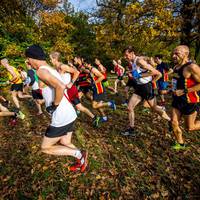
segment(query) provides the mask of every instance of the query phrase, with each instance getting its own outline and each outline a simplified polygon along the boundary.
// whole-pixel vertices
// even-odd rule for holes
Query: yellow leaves
[[[69,23],[66,23],[65,20],[65,14],[60,12],[55,12],[51,13],[43,12],[42,14],[41,12],[42,24],[44,26],[52,27],[56,28],[60,28],[58,29],[53,30],[55,31],[59,31],[59,29],[68,30],[73,29],[73,25]]]
[[[45,0],[41,1],[44,2],[42,3],[50,7],[56,7],[56,6],[59,2],[59,0]]]
[[[20,56],[21,54],[21,50],[20,52],[19,46],[18,46],[14,43],[9,44],[7,45],[5,50],[4,51],[5,56],[9,56],[7,57],[11,56],[10,57],[18,55]]]
[[[72,47],[68,42],[63,39],[64,38],[59,37],[56,41],[53,48],[51,49],[54,50],[58,51],[62,53],[66,59],[71,59],[72,57],[73,48]]]
[[[127,7],[125,10],[125,14],[130,15],[128,14],[133,15],[140,13],[143,9],[140,3],[138,2],[134,3],[132,3],[128,6]]]

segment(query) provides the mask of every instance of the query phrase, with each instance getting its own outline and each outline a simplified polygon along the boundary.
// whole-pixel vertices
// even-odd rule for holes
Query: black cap
[[[38,45],[34,44],[35,45],[32,45],[26,49],[25,53],[26,57],[35,59],[40,60],[46,60],[46,56],[42,48]]]

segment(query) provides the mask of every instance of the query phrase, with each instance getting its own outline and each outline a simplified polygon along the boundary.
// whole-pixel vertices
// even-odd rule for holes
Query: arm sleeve
[[[29,70],[28,73],[28,77],[30,77],[31,81],[29,85],[32,86],[34,84],[35,80],[34,71],[33,70]]]

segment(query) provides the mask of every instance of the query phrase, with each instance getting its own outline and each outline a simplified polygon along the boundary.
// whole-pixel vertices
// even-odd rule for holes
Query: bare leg
[[[66,135],[61,137],[63,138],[60,139],[60,143],[63,145],[71,148],[77,150],[76,146],[75,145],[71,143],[72,132],[70,132]]]
[[[197,111],[196,111],[190,115],[189,114],[186,118],[186,125],[189,131],[190,130],[191,131],[196,130],[200,130],[200,121],[197,121],[196,119],[197,115]]]
[[[20,91],[17,92],[19,98],[23,98],[21,99],[26,98],[32,98],[32,96],[27,94],[24,94]]]
[[[15,113],[14,112],[10,112],[9,110],[0,103],[0,117],[9,116],[15,116]]]
[[[171,119],[163,109],[162,110],[160,106],[157,106],[155,99],[155,98],[151,100],[146,101],[148,102],[150,106],[153,110],[154,111],[157,113],[163,118],[169,121],[171,120]]]
[[[42,114],[43,113],[41,105],[43,103],[39,100],[35,100],[36,106],[38,110],[38,114]]]
[[[126,86],[126,82],[125,84],[124,80],[121,80],[122,85],[125,86]]]
[[[93,101],[92,103],[92,107],[95,109],[103,108],[104,107],[108,107],[109,106],[108,102],[103,103],[105,102],[99,102]]]
[[[19,109],[20,108],[19,101],[17,97],[17,91],[12,91],[11,93],[13,101],[17,109],[18,108]]]
[[[135,108],[141,101],[142,100],[141,97],[135,94],[133,94],[129,101],[128,106],[129,117],[130,127],[132,128],[134,127],[135,117],[134,110]]]
[[[71,144],[71,137],[68,138],[68,140],[64,139],[61,138],[65,136],[59,137],[53,138],[49,138],[45,136],[44,136],[41,147],[42,148],[42,152],[53,155],[69,155],[75,157],[75,154],[78,149],[74,149],[76,148],[75,146]],[[64,140],[64,144],[66,142],[69,146],[58,145],[57,143],[60,141],[62,141],[63,143],[63,140]]]
[[[173,130],[175,137],[178,142],[178,143],[183,144],[184,142],[183,136],[182,135],[182,131],[179,126],[179,122],[181,117],[181,115],[180,111],[174,108],[172,110],[172,124]]]
[[[119,81],[120,80],[116,79],[114,85],[115,85],[114,90],[115,88],[115,93],[117,93],[117,86]]]
[[[83,112],[93,119],[95,116],[94,115],[89,109],[85,107],[80,103],[76,105],[77,110],[78,110],[82,112]]]

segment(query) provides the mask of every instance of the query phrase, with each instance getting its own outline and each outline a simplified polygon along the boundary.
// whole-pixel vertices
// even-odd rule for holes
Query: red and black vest
[[[198,84],[194,79],[192,76],[189,78],[185,78],[183,74],[184,68],[191,64],[191,62],[189,62],[185,64],[180,68],[178,69],[174,69],[173,79],[177,80],[176,81],[176,90],[182,90],[190,88]],[[189,103],[196,103],[200,102],[200,98],[198,92],[194,91],[196,92],[190,92],[181,96],[181,97]]]
[[[80,69],[84,66],[79,67],[79,69],[80,73],[78,78],[76,82],[78,86],[82,87],[86,87],[90,86],[90,81],[87,80],[90,79],[91,79],[90,74],[83,71]]]

